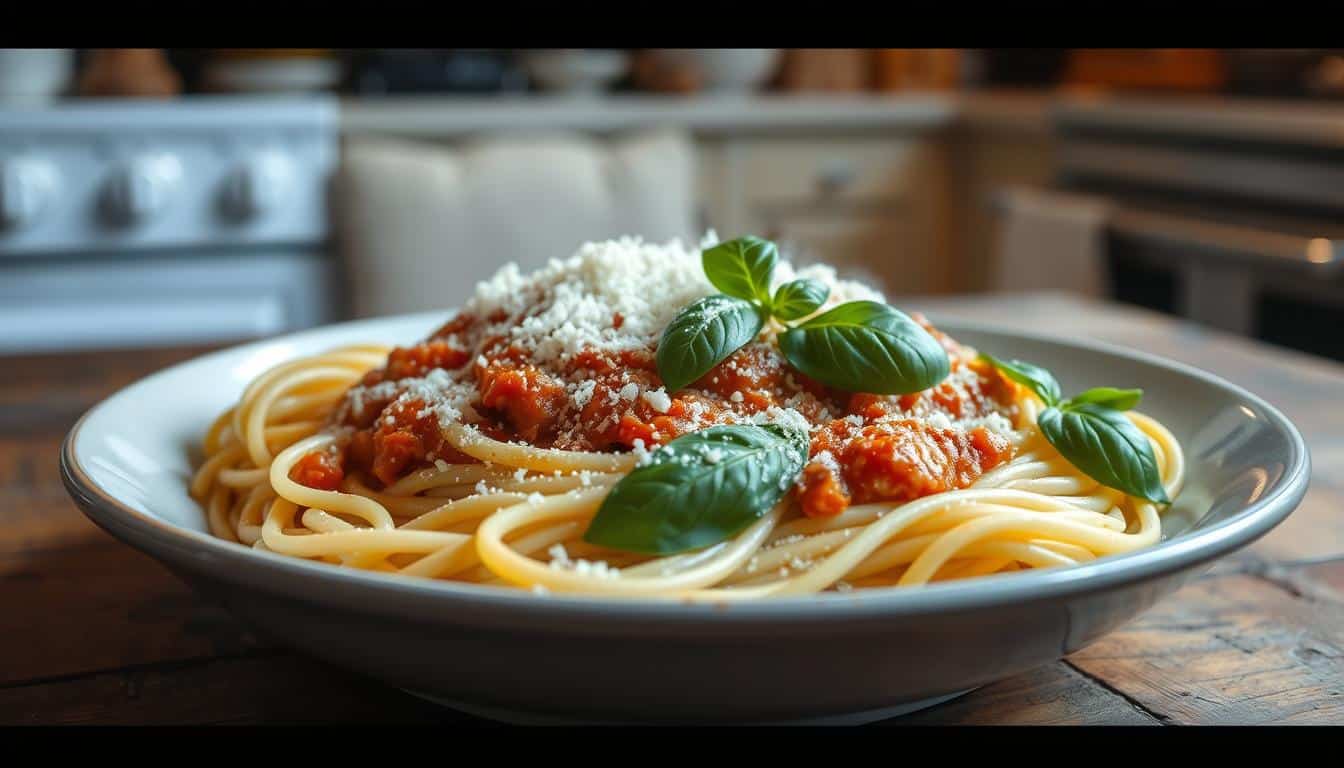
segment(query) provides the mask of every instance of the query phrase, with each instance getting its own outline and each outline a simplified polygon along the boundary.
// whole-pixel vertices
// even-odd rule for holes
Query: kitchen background
[[[888,295],[1063,291],[1130,303],[1316,354],[1344,359],[1344,235],[1344,50],[836,49],[300,50],[0,49],[0,353],[218,343],[265,336],[346,318],[454,307],[505,260],[535,267],[587,241],[625,234],[693,239],[710,227],[725,238],[750,233],[777,239],[800,261],[821,260],[881,285]]]

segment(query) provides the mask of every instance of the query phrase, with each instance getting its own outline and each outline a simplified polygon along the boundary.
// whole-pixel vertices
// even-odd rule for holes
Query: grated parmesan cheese
[[[671,406],[671,399],[663,387],[660,387],[656,390],[643,392],[642,399],[653,408],[660,413],[667,413]]]
[[[646,449],[644,440],[637,438],[632,441],[633,445],[632,452],[636,457],[636,462],[637,466],[645,466],[650,462],[653,454]]]
[[[812,457],[812,461],[819,463],[834,474],[840,474],[841,470],[839,463],[830,450],[822,450]]]
[[[545,308],[506,329],[514,345],[530,352],[533,362],[540,364],[568,358],[587,346],[608,351],[642,348],[655,339],[683,306],[714,291],[701,269],[698,249],[688,249],[678,239],[661,245],[629,237],[610,241],[586,243],[572,257],[562,260],[554,259],[538,271],[525,276],[515,263],[504,266],[496,275],[478,285],[475,295],[462,310],[480,317],[502,312],[512,317],[537,305]],[[621,329],[613,329],[611,319],[618,312],[624,319]]]
[[[587,380],[579,384],[574,390],[572,397],[574,404],[580,409],[584,408],[592,399],[596,386],[596,382],[592,380]]]
[[[811,423],[801,413],[794,409],[771,406],[762,412],[754,414],[750,417],[750,423],[758,425],[772,424],[801,431],[806,434],[811,432],[813,428]]]
[[[557,543],[548,549],[548,554],[551,558],[550,567],[557,569],[563,568],[571,563],[567,552],[563,544]]]

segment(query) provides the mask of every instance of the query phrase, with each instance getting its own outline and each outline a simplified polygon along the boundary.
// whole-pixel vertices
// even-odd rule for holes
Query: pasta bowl
[[[719,722],[864,722],[908,712],[1055,660],[1095,641],[1280,523],[1300,502],[1309,481],[1309,455],[1299,432],[1276,408],[1235,385],[1192,367],[1109,345],[1066,341],[931,318],[962,343],[1047,366],[1071,392],[1103,382],[1144,388],[1143,411],[1163,422],[1184,446],[1188,466],[1185,488],[1162,517],[1163,541],[1150,548],[1063,568],[1039,569],[921,586],[707,604],[530,593],[524,590],[401,577],[292,558],[214,538],[188,486],[206,429],[254,377],[277,363],[337,346],[360,343],[408,344],[440,325],[446,313],[438,312],[351,322],[235,347],[168,368],[118,392],[87,412],[66,437],[61,456],[62,478],[75,501],[97,525],[158,561],[261,632],[293,648],[460,709],[515,721]]]

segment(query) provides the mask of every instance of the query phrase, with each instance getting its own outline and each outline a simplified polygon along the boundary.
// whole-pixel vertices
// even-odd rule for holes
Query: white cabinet
[[[948,189],[944,145],[935,135],[836,135],[832,136],[704,138],[698,142],[699,186],[704,218],[724,238],[752,233],[778,241],[798,263],[821,261],[835,265],[842,274],[874,281],[889,295],[946,291],[955,287],[949,245],[944,236]]]

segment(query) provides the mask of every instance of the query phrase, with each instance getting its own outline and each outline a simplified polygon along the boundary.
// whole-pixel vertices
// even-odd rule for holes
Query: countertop
[[[0,379],[0,606],[0,723],[319,723],[361,725],[380,723],[482,723],[281,648],[249,632],[219,607],[196,595],[153,560],[111,538],[81,515],[62,488],[57,465],[59,442],[82,412],[108,394],[159,368],[201,353],[199,348],[0,358],[0,369],[18,373]],[[998,724],[1099,723],[1151,725],[1197,723],[1344,723],[1344,499],[1344,410],[1336,404],[1344,386],[1344,365],[1228,336],[1145,311],[1053,295],[907,300],[901,305],[939,316],[1013,324],[1026,330],[1108,340],[1203,367],[1254,391],[1282,409],[1302,430],[1313,454],[1313,479],[1302,506],[1280,527],[1101,641],[1062,660],[889,724],[968,723]]]
[[[988,131],[1045,135],[1063,126],[1086,126],[1281,144],[1344,147],[1344,102],[1305,102],[1204,95],[1145,96],[1069,90],[995,90],[951,92],[918,92],[851,94],[779,94],[670,96],[648,95],[569,96],[559,95],[494,96],[414,95],[347,97],[340,102],[341,131],[348,135],[375,133],[408,137],[443,138],[495,130],[558,129],[599,132],[654,127],[679,127],[698,135],[782,133],[927,132],[960,127]]]
[[[52,109],[89,117],[68,130],[100,130],[106,121],[137,124],[150,115],[157,125],[196,125],[222,120],[246,124],[251,110],[317,104],[334,112],[344,135],[374,134],[443,139],[485,132],[537,129],[603,132],[652,127],[679,127],[698,135],[789,133],[928,132],[954,128],[1047,135],[1069,125],[1269,143],[1344,148],[1344,99],[1332,101],[1281,100],[1198,94],[1146,95],[1065,89],[996,89],[876,93],[777,93],[668,95],[625,93],[574,96],[559,94],[456,95],[452,94],[335,96],[331,94],[279,95],[190,95],[164,101],[137,102],[129,99],[65,99],[52,105],[0,106],[0,116],[12,134],[22,134]]]
[[[1039,134],[1048,131],[1052,96],[1044,91],[1000,90],[968,93],[909,92],[890,94],[720,94],[680,96],[646,95],[572,96],[539,94],[500,96],[373,96],[344,98],[340,105],[341,130],[345,135],[375,134],[428,138],[442,138],[481,132],[537,129],[599,132],[673,126],[700,135],[738,134],[891,132],[920,133],[962,126],[982,129]]]
[[[399,96],[344,98],[340,107],[341,131],[346,134],[371,133],[431,137],[470,133],[537,129],[594,131],[598,132],[660,127],[683,128],[701,134],[804,130],[845,131],[859,129],[933,130],[950,124],[956,117],[956,104],[935,94],[883,98],[864,95],[807,96],[727,95],[676,97],[649,95],[577,96],[535,95],[517,96]]]

